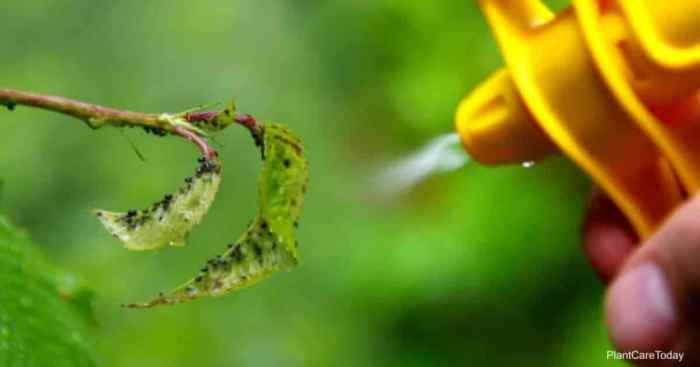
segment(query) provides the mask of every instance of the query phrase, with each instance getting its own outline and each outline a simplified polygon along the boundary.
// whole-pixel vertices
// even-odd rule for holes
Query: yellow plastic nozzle
[[[477,88],[468,99],[463,100],[458,108],[456,117],[458,131],[466,148],[472,157],[483,163],[491,164],[514,163],[538,160],[558,151],[534,120],[517,91],[509,72],[505,69],[497,72]]]
[[[683,192],[693,193],[700,188],[700,24],[700,5],[691,0],[574,0],[572,7],[554,16],[539,0],[481,0],[481,6],[492,27],[509,67],[494,74],[461,103],[456,113],[456,126],[465,147],[475,159],[488,164],[511,163],[539,159],[558,150],[567,155],[591,176],[613,199],[643,238],[649,236],[661,222],[683,199]]]

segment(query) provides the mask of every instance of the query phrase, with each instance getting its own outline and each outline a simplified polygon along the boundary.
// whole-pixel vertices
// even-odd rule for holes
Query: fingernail
[[[622,274],[613,284],[610,288],[607,300],[607,321],[613,341],[620,350],[638,350],[647,351],[665,347],[669,344],[673,335],[676,318],[676,310],[671,291],[664,275],[658,265],[650,262],[638,266]]]

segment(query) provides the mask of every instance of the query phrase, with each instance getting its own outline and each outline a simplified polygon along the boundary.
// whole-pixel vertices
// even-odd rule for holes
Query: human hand
[[[591,200],[584,227],[584,244],[585,250],[594,268],[608,287],[605,306],[607,323],[612,341],[620,351],[656,352],[660,350],[684,353],[682,361],[683,365],[700,365],[700,196],[693,198],[673,213],[652,237],[640,245],[637,236],[623,216],[611,201],[597,190]],[[678,365],[678,360],[650,360],[643,363],[652,366]]]

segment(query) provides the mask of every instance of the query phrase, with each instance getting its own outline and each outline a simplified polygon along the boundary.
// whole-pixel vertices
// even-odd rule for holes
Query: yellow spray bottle
[[[642,238],[648,237],[664,219],[684,198],[700,189],[700,5],[696,0],[573,0],[572,6],[555,15],[539,0],[481,0],[480,5],[493,30],[503,52],[508,67],[496,72],[461,102],[456,113],[456,127],[466,150],[478,161],[488,164],[501,164],[537,160],[559,152],[565,154],[589,174],[619,206]]]

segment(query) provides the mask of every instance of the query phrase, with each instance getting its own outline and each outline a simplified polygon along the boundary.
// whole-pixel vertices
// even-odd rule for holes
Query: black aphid
[[[262,256],[262,249],[256,242],[253,247],[256,257],[261,258]]]

